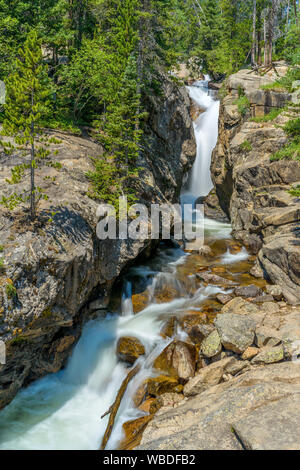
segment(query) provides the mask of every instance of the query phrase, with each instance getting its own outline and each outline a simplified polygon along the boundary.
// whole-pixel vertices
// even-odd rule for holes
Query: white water
[[[196,120],[194,123],[194,128],[197,147],[197,153],[195,162],[193,166],[187,192],[194,196],[207,196],[213,187],[210,171],[211,159],[212,152],[216,145],[218,136],[219,101],[215,101],[208,93],[208,91],[205,87],[206,82],[198,82],[197,86],[186,87],[188,88],[191,99],[201,108],[205,110]]]
[[[122,297],[122,315],[111,315],[106,318],[92,321],[87,324],[65,370],[45,377],[20,392],[10,405],[0,413],[0,449],[98,449],[107,425],[108,418],[100,419],[113,403],[120,386],[128,371],[124,364],[119,363],[116,356],[116,343],[121,336],[133,336],[139,338],[145,346],[146,355],[140,358],[141,370],[128,387],[120,408],[113,433],[107,447],[109,449],[116,449],[122,437],[122,426],[124,422],[144,415],[133,406],[132,398],[139,385],[148,377],[156,375],[152,368],[152,362],[171,340],[164,340],[159,333],[168,316],[184,314],[190,308],[199,309],[199,303],[211,295],[224,291],[214,286],[203,287],[194,292],[195,280],[193,275],[189,276],[183,286],[176,278],[176,266],[184,262],[188,256],[180,249],[161,249],[157,256],[146,265],[132,268],[124,282]],[[219,104],[200,88],[189,87],[191,97],[207,110],[196,120],[195,127],[198,150],[195,164],[192,171],[190,191],[194,197],[208,194],[212,185],[210,177],[210,164],[211,152],[216,142]],[[140,278],[148,287],[149,305],[137,315],[133,315],[132,298],[133,278]],[[206,219],[205,224],[207,237],[217,239],[229,238],[231,226]],[[155,303],[155,294],[166,285],[177,291],[177,298],[170,302],[161,304]],[[178,331],[176,336],[184,339],[185,333]],[[224,261],[232,262],[224,257]]]
[[[133,336],[139,338],[146,348],[146,356],[139,359],[142,368],[140,372],[130,384],[121,405],[114,431],[107,448],[112,449],[116,448],[122,437],[122,423],[144,415],[135,408],[132,401],[132,396],[144,379],[156,375],[152,368],[152,362],[167,345],[170,340],[164,340],[159,333],[168,316],[182,314],[211,295],[224,291],[212,286],[198,289],[192,296],[175,278],[176,266],[184,262],[188,255],[179,249],[163,249],[151,263],[154,267],[164,264],[163,270],[156,272],[150,266],[142,266],[132,269],[129,275],[141,275],[146,282],[152,277],[148,287],[149,293],[155,294],[155,290],[162,288],[165,282],[168,287],[172,279],[172,287],[178,290],[178,298],[170,302],[161,304],[152,303],[137,315],[123,312],[124,316],[112,315],[105,319],[94,320],[87,324],[65,370],[45,377],[20,392],[10,405],[0,413],[0,449],[40,449],[51,450],[72,449],[98,449],[107,424],[108,417],[102,420],[100,418],[110,407],[127,372],[125,365],[118,363],[116,355],[116,343],[121,336]],[[212,226],[216,232],[220,227],[221,239],[225,227],[215,222]],[[184,334],[178,330],[178,336],[184,338]],[[189,279],[193,287],[193,275]]]

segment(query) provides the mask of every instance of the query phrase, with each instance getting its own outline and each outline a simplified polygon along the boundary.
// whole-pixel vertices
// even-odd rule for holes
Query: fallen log
[[[100,450],[105,450],[108,441],[110,437],[113,430],[114,425],[116,416],[129,383],[137,374],[140,370],[142,366],[138,365],[130,370],[128,374],[124,380],[119,390],[116,398],[113,404],[109,409],[101,418],[102,419],[109,414],[110,415],[106,430],[102,440]]]

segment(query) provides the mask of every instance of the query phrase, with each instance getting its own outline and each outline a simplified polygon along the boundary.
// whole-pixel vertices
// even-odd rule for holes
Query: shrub
[[[291,194],[292,196],[299,197],[300,199],[300,185],[295,186],[297,187],[292,188],[288,191],[290,195]]]
[[[284,109],[278,109],[276,108],[272,110],[267,114],[266,115],[258,117],[254,117],[250,120],[257,123],[265,122],[269,122],[274,120],[280,115],[283,110]]]

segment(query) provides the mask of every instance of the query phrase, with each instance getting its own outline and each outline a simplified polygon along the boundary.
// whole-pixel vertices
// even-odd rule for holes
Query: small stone
[[[213,253],[210,247],[206,245],[205,245],[199,249],[199,255],[204,256],[213,256]]]
[[[274,299],[278,301],[282,300],[283,294],[281,287],[276,285],[269,285],[267,286],[266,287],[266,292],[271,295],[272,295]]]
[[[246,360],[250,360],[253,359],[259,352],[261,350],[255,347],[248,347],[244,353],[242,354],[241,358],[246,361]]]
[[[218,355],[221,352],[222,348],[220,337],[217,330],[214,330],[208,337],[203,340],[201,347],[201,351],[204,356],[208,358],[211,358]]]
[[[252,364],[269,364],[281,362],[284,358],[284,349],[282,345],[280,345],[280,346],[268,348],[265,349],[252,359]]]
[[[174,377],[164,376],[166,375],[160,375],[160,376],[153,378],[148,379],[146,383],[147,383],[147,390],[149,395],[156,397],[165,393],[174,392],[180,393],[183,389],[183,387],[178,383],[178,379]]]
[[[253,284],[251,285],[239,287],[235,289],[235,295],[239,297],[252,298],[254,298],[262,295],[262,290],[258,287],[255,285]]]
[[[232,286],[236,284],[232,281],[224,278],[215,274],[207,273],[208,272],[204,272],[202,273],[197,273],[196,276],[202,281],[209,284],[211,283],[221,287],[228,286]]]
[[[264,277],[264,274],[262,269],[259,265],[255,265],[251,268],[250,273],[251,275],[256,278],[259,279]]]
[[[192,327],[188,334],[192,341],[196,344],[201,344],[203,340],[209,336],[214,330],[215,329],[213,325],[207,324],[199,324]]]

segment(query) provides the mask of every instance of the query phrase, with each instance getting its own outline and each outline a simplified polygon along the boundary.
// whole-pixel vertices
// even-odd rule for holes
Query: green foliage
[[[5,266],[5,262],[3,258],[1,256],[0,259],[0,271],[2,271]]]
[[[289,136],[295,138],[300,141],[300,118],[296,118],[296,119],[291,120],[285,124],[284,129],[285,133]]]
[[[295,160],[300,161],[300,142],[296,141],[293,141],[271,156],[270,159],[272,161],[276,161],[285,159],[290,160]]]
[[[0,245],[0,252],[3,252],[4,250],[4,246],[2,245]]]
[[[266,115],[252,118],[251,121],[258,123],[267,122],[269,122],[275,120],[283,111],[283,109],[276,109],[276,108],[272,110],[267,114]]]
[[[7,282],[5,286],[6,293],[7,297],[11,299],[17,296],[17,290],[13,284],[9,282]]]
[[[292,188],[288,191],[289,193],[290,194],[295,197],[300,198],[300,185],[296,185],[298,186]]]
[[[247,140],[243,142],[240,146],[240,148],[241,150],[250,151],[252,150],[252,146],[250,142]]]
[[[250,103],[248,99],[244,93],[243,90],[239,90],[239,98],[233,102],[235,103],[233,104],[237,105],[238,109],[238,112],[243,116],[245,116],[250,109]]]

